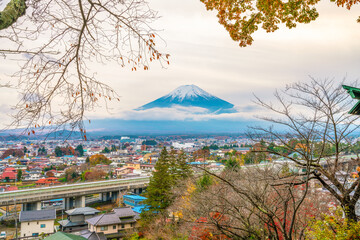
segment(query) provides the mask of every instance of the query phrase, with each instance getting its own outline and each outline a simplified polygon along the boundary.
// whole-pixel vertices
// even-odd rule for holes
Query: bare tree
[[[279,166],[269,165],[261,167],[248,167],[235,170],[229,169],[220,174],[215,174],[204,169],[207,173],[213,177],[213,184],[205,189],[199,189],[191,194],[190,201],[183,193],[177,206],[184,214],[183,220],[188,221],[188,228],[193,229],[191,235],[191,239],[207,239],[208,234],[219,237],[214,239],[304,239],[305,235],[305,230],[309,221],[312,217],[320,215],[320,212],[325,212],[328,208],[327,201],[324,205],[322,200],[316,192],[311,191],[308,182],[303,183],[302,179],[297,176],[285,174]],[[184,199],[189,201],[189,203],[181,203]]]
[[[301,170],[297,175],[303,175],[306,182],[312,179],[317,181],[335,197],[343,209],[348,219],[358,221],[355,211],[355,206],[360,196],[360,178],[350,181],[350,172],[354,171],[359,163],[358,156],[347,156],[343,153],[352,147],[352,136],[359,127],[358,122],[359,117],[346,113],[350,108],[351,100],[342,88],[341,84],[332,80],[323,80],[311,79],[310,83],[298,83],[290,85],[283,91],[275,92],[276,103],[267,103],[257,97],[257,103],[269,111],[269,115],[259,118],[272,124],[272,127],[255,127],[249,136],[254,139],[262,139],[268,148],[263,151],[291,162],[293,166]],[[275,142],[278,147],[268,147]],[[297,157],[288,153],[296,153]]]
[[[149,8],[146,0],[52,0],[48,1],[36,0],[11,0],[8,5],[0,16],[0,23],[6,14],[14,14],[10,22],[6,23],[0,33],[1,43],[0,54],[9,61],[15,60],[20,63],[20,70],[13,75],[19,82],[15,85],[19,88],[22,97],[15,107],[14,120],[10,126],[15,127],[25,127],[27,134],[35,134],[35,128],[53,127],[55,129],[65,126],[75,129],[80,129],[86,140],[86,133],[83,122],[86,111],[91,110],[103,100],[106,106],[109,101],[120,101],[118,94],[106,83],[96,76],[96,64],[102,63],[115,62],[123,67],[128,66],[134,71],[142,69],[148,70],[151,62],[157,60],[162,66],[169,63],[168,59],[169,55],[160,53],[155,44],[157,33],[150,25],[157,18],[157,13]]]

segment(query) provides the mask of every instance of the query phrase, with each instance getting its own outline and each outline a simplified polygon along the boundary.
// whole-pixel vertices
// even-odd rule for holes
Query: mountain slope
[[[217,97],[210,94],[198,87],[194,85],[184,85],[177,88],[168,94],[149,103],[142,106],[135,110],[144,110],[154,108],[170,108],[176,106],[176,105],[184,107],[199,107],[207,109],[207,113],[217,113],[215,114],[235,112],[234,105]]]

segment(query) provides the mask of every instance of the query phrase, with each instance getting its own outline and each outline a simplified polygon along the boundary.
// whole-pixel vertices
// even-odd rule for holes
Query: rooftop
[[[19,217],[19,221],[22,222],[32,221],[43,220],[49,220],[56,219],[56,211],[55,209],[51,209],[49,210],[43,210],[25,211],[21,211]]]
[[[80,236],[72,234],[62,232],[58,232],[56,233],[51,235],[45,238],[45,240],[86,240],[87,238]]]
[[[66,211],[67,215],[71,216],[74,215],[90,215],[95,214],[100,212],[99,210],[89,207],[83,207],[79,208],[76,208],[69,210]]]
[[[116,208],[115,207],[114,212],[105,214],[98,215],[94,217],[87,220],[85,221],[92,225],[96,226],[100,226],[114,224],[118,224],[132,222],[136,222],[135,218],[131,219],[128,219],[136,216],[136,213],[130,208],[125,207],[127,208]],[[121,218],[127,218],[122,220]]]
[[[142,196],[136,195],[125,195],[122,197],[134,200],[141,200],[139,201],[143,200],[146,200],[147,198]]]

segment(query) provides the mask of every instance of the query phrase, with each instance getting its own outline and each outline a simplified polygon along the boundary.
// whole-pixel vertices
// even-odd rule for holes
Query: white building
[[[19,218],[19,222],[21,223],[21,237],[38,237],[41,233],[47,234],[54,233],[54,221],[56,218],[56,212],[55,208],[50,210],[43,210],[25,211],[21,211]]]

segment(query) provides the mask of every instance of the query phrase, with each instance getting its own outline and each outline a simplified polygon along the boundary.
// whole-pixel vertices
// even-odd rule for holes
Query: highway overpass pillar
[[[80,197],[75,197],[75,208],[84,207],[85,207],[85,196],[78,196]]]
[[[101,200],[103,201],[107,201],[111,200],[110,193],[111,192],[107,192],[105,193],[101,193],[101,197],[102,195]]]
[[[113,192],[111,192],[111,200],[112,202],[116,202],[118,200],[119,196],[119,192],[117,191]]]
[[[68,210],[74,208],[74,200],[71,196],[70,198],[64,198],[63,203],[64,210]]]
[[[25,211],[40,210],[41,210],[41,202],[29,202],[31,203],[26,203],[22,204],[22,209],[20,210]]]

